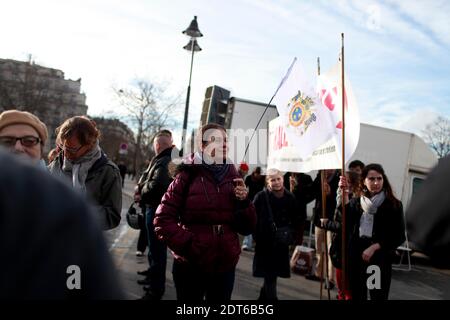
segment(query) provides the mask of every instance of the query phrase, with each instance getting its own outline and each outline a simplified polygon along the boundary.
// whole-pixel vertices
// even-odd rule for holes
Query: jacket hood
[[[196,163],[195,154],[196,153],[192,153],[188,155],[187,155],[181,159],[180,163],[176,165],[174,169],[171,170],[173,173],[174,178],[177,175],[182,172],[189,172],[187,173],[195,172],[199,170],[203,167],[201,164]],[[232,163],[227,163],[229,164],[231,168],[231,172],[236,175],[237,175],[237,171],[235,167]]]
[[[170,171],[172,172],[172,176],[174,177],[180,173],[183,172],[189,172],[189,173],[194,171],[196,166],[194,164],[194,157],[195,157],[194,153],[192,153],[187,155],[181,159],[177,160],[178,164],[177,165],[174,161],[174,166]]]

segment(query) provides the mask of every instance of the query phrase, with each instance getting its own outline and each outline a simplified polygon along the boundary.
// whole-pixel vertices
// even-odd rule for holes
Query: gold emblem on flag
[[[289,124],[295,128],[301,136],[307,129],[312,122],[311,120],[315,121],[315,115],[312,111],[312,105],[314,105],[314,102],[311,97],[305,96],[299,91],[290,101],[287,106],[290,110],[288,114],[289,120]]]

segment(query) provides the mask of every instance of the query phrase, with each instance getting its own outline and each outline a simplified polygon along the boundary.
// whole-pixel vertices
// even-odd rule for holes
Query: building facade
[[[55,129],[60,125],[68,118],[75,116],[87,114],[86,95],[81,92],[81,78],[77,80],[64,79],[64,73],[60,70],[39,66],[30,60],[26,62],[7,59],[0,59],[0,111],[11,109],[17,109],[31,112],[37,116],[47,125],[49,133],[49,140],[43,151],[47,152],[55,146],[55,140],[56,136]]]
[[[100,140],[100,145],[103,150],[111,160],[118,164],[123,163],[131,171],[133,167],[134,156],[136,148],[135,145],[135,140],[133,131],[124,123],[117,119],[109,119],[98,117],[91,118],[96,122],[97,126],[101,133]]]

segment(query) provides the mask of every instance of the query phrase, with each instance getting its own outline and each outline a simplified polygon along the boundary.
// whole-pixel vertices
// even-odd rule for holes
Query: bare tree
[[[151,147],[152,142],[155,135],[158,131],[164,128],[174,127],[178,123],[176,115],[174,113],[177,107],[181,105],[180,100],[181,95],[174,97],[169,97],[166,93],[166,87],[162,85],[140,79],[137,79],[133,87],[125,89],[112,88],[117,97],[119,103],[127,112],[127,121],[136,132],[136,142],[133,169],[136,174],[140,166],[143,161],[143,157],[149,158],[152,152]]]
[[[422,133],[425,140],[436,153],[440,159],[442,158],[449,154],[450,154],[450,121],[447,117],[440,116],[432,123],[427,125],[425,129]]]

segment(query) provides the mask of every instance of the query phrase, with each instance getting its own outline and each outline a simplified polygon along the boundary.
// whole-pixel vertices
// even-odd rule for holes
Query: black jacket
[[[245,184],[248,188],[249,190],[248,195],[248,199],[252,202],[255,196],[255,195],[263,189],[265,185],[265,177],[261,175],[259,180],[255,181],[251,174],[245,178]]]
[[[0,266],[0,299],[68,299],[72,298],[91,299],[121,299],[123,296],[119,286],[114,266],[105,244],[102,233],[96,220],[83,199],[64,183],[53,177],[46,171],[22,163],[17,159],[5,154],[0,151],[0,223],[0,251],[3,257]],[[66,282],[73,273],[68,273],[68,267],[73,265],[78,266],[81,272],[81,289],[68,290]]]
[[[169,164],[171,161],[172,148],[167,148],[152,159],[148,168],[144,173],[146,179],[138,185],[141,191],[141,195],[142,203],[150,207],[155,210],[159,205],[163,196],[167,190],[172,180],[172,178],[169,172]]]
[[[272,222],[265,197],[266,189],[262,191],[257,193],[253,201],[256,209],[257,217],[257,225],[254,237],[256,244],[253,265],[253,275],[256,277],[263,277],[269,275],[283,277],[290,277],[289,256],[289,246],[278,243],[275,243]],[[272,193],[268,194],[272,210],[273,218],[277,227],[281,227],[290,225],[294,232],[299,230],[300,226],[304,221],[299,212],[296,200],[291,192],[285,190],[284,196],[278,200]]]
[[[372,243],[379,243],[381,247],[380,252],[386,257],[392,256],[395,249],[405,241],[405,233],[403,212],[403,208],[401,202],[397,201],[396,205],[387,198],[379,207],[374,217],[373,233],[372,238]],[[367,248],[359,246],[359,233],[360,219],[363,212],[360,202],[360,196],[351,200],[346,206],[346,227],[349,234],[349,255],[353,254],[355,258],[360,258],[360,253]],[[338,210],[342,210],[340,206]]]
[[[326,197],[326,211],[325,209],[326,218],[333,221],[336,207],[336,198],[339,180],[339,170],[336,170],[336,172],[329,183],[330,187],[330,193]],[[320,219],[322,216],[322,204],[321,181],[320,170],[313,183],[313,194],[316,201],[315,206],[313,212],[313,221],[315,226],[320,227]]]
[[[333,232],[332,238],[329,251],[330,258],[332,263],[335,268],[342,268],[342,215],[341,211],[337,208],[335,212],[334,220],[328,220],[324,227],[325,230],[328,230]],[[349,233],[347,227],[347,240]]]
[[[431,259],[432,263],[439,267],[450,269],[450,200],[448,188],[448,183],[450,175],[450,154],[440,160],[438,165],[430,172],[427,178],[423,183],[417,193],[412,197],[411,202],[406,215],[408,217],[407,222],[409,239],[417,249],[426,253]]]
[[[296,178],[297,180],[297,184],[294,188],[292,192],[294,195],[297,201],[302,218],[302,219],[306,220],[307,216],[307,204],[313,200],[315,195],[313,191],[313,182],[312,177],[308,175],[303,173],[298,173]]]

